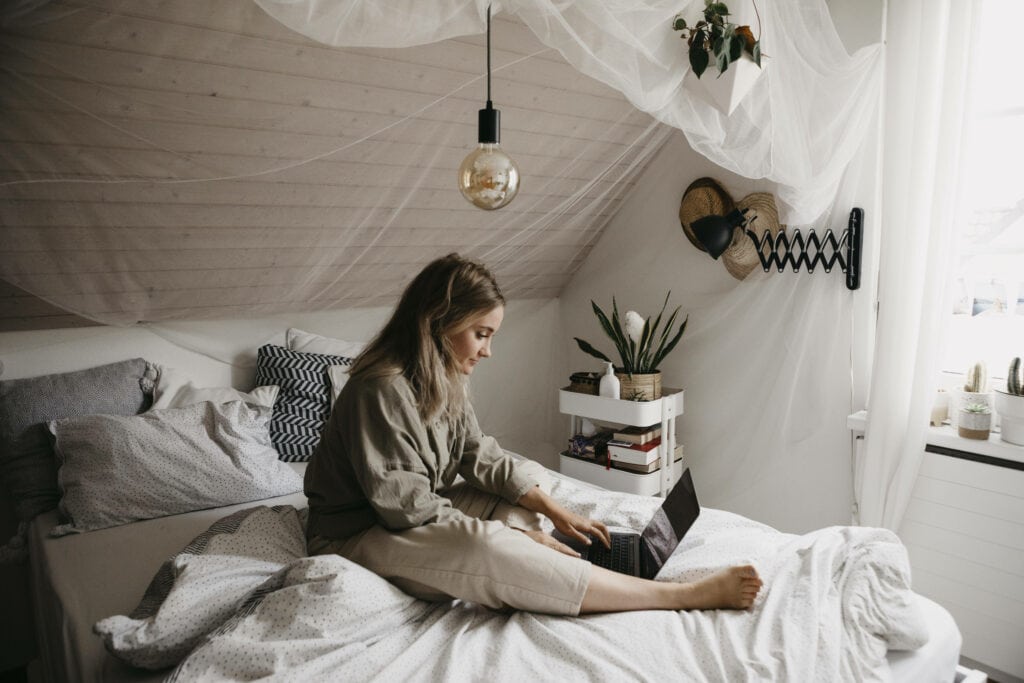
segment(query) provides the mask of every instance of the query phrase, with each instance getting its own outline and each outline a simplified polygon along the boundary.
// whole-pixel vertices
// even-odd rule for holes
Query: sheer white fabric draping
[[[763,178],[776,183],[782,221],[792,224],[810,224],[832,204],[840,178],[874,120],[879,89],[881,48],[876,44],[849,56],[838,39],[824,0],[781,0],[757,3],[745,0],[729,2],[735,23],[750,25],[763,42],[765,72],[731,117],[695,96],[685,47],[670,23],[680,9],[690,21],[699,18],[703,1],[657,0],[634,1],[582,0],[555,2],[548,0],[506,0],[500,3],[472,0],[254,0],[270,14],[298,32],[331,45],[407,46],[485,30],[486,6],[515,15],[535,33],[542,43],[558,50],[576,69],[622,92],[639,109],[684,132],[693,148],[721,167],[750,178]],[[713,69],[703,78],[714,78]]]
[[[932,397],[936,384],[943,317],[948,300],[945,289],[951,264],[952,228],[957,222],[961,184],[958,177],[964,138],[973,35],[980,3],[976,0],[906,0],[888,3],[884,149],[883,230],[881,246],[878,323],[863,456],[856,482],[860,523],[898,530],[920,466]]]

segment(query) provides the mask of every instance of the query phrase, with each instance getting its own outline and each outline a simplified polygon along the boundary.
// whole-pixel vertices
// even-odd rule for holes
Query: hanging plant
[[[696,77],[699,79],[713,60],[720,74],[724,73],[732,62],[739,60],[745,51],[754,63],[761,67],[761,53],[759,40],[755,39],[749,26],[738,26],[728,21],[729,11],[725,3],[706,0],[702,19],[690,27],[680,13],[673,21],[673,29],[682,32],[681,36],[688,44],[690,65]]]

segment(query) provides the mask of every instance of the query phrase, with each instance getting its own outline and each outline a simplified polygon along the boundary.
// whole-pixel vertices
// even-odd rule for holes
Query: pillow
[[[333,404],[348,378],[348,370],[358,356],[366,348],[366,343],[334,339],[303,331],[296,328],[289,328],[286,333],[286,345],[289,350],[332,355],[353,359],[349,363],[339,366],[333,366],[328,370],[332,389],[330,403],[333,409]]]
[[[363,351],[366,345],[364,342],[348,341],[326,337],[294,328],[289,328],[286,333],[286,346],[289,350],[339,356],[354,359]]]
[[[329,366],[328,373],[331,386],[331,406],[332,410],[335,402],[342,389],[347,382],[350,368],[347,366]]]
[[[60,497],[57,481],[57,467],[46,426],[46,421],[98,413],[126,416],[134,415],[148,409],[157,369],[142,359],[133,359],[74,372],[11,380],[0,382],[0,469],[19,518],[26,522],[41,513],[56,507]]]
[[[280,387],[271,422],[270,433],[273,444],[280,454],[282,460],[296,462],[309,460],[320,438],[322,429],[331,409],[329,367],[337,365],[348,366],[353,359],[338,356],[299,352],[269,344],[258,348],[256,378],[257,384],[274,384]]]
[[[158,375],[155,386],[152,409],[174,408],[181,407],[204,401],[211,401],[219,403],[239,400],[261,406],[272,407],[278,392],[278,386],[260,386],[247,393],[230,387],[197,388],[184,373],[173,368],[156,365]]]
[[[131,665],[152,670],[173,666],[190,652],[202,638],[225,622],[253,591],[294,560],[306,555],[304,532],[296,508],[285,505],[271,508],[260,506],[239,511],[216,522],[181,551],[164,562],[152,580],[141,601],[131,614],[112,616],[97,622],[93,628],[114,656]]]
[[[69,522],[53,528],[51,536],[104,528],[139,520],[257,500],[301,491],[303,478],[279,460],[267,434],[272,409],[236,401],[227,403],[204,402],[181,408],[156,410],[136,416],[93,415],[49,422],[49,427],[55,438],[55,450],[59,465],[58,480],[62,493],[59,509]]]

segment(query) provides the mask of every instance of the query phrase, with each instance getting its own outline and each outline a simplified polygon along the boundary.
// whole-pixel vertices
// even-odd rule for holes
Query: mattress
[[[307,507],[306,495],[299,492],[286,496],[170,516],[58,538],[49,538],[48,533],[57,523],[57,511],[53,510],[34,519],[29,532],[33,596],[36,606],[38,646],[45,680],[54,683],[67,681],[160,681],[167,673],[148,672],[127,666],[107,653],[101,639],[91,631],[97,620],[116,614],[128,614],[135,608],[160,565],[216,521],[235,511],[256,505],[290,504],[298,508]],[[289,463],[302,476],[307,463]]]
[[[164,679],[168,672],[146,672],[128,667],[106,653],[100,638],[92,633],[92,624],[113,614],[127,614],[135,607],[160,564],[219,519],[234,511],[253,506],[255,502],[161,518],[57,539],[48,538],[47,533],[57,520],[53,511],[34,521],[30,535],[34,595],[37,605],[39,646],[46,681],[152,681]],[[917,650],[889,652],[886,658],[893,681],[953,680],[962,638],[951,616],[941,606],[917,594],[913,597],[928,626],[928,641]],[[300,493],[259,502],[266,505],[289,504],[300,507],[306,506],[305,497]],[[305,465],[292,464],[301,473]],[[544,656],[558,656],[550,651]]]
[[[951,614],[944,608],[930,599],[917,594],[915,600],[923,615],[929,631],[929,640],[918,649],[909,651],[891,651],[886,655],[893,680],[910,683],[917,681],[953,681],[958,663],[962,640],[962,636]]]

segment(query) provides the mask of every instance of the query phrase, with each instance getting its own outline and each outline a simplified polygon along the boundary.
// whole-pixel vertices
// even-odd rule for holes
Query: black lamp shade
[[[746,223],[745,212],[737,209],[725,216],[715,215],[710,215],[697,220],[691,224],[691,228],[696,238],[713,259],[718,259],[730,245],[732,241],[734,229],[742,226]]]

